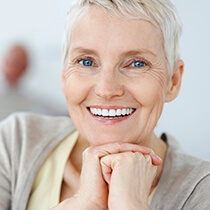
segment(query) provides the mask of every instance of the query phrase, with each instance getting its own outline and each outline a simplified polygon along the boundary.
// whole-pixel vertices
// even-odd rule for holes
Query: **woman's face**
[[[63,74],[63,91],[65,95],[68,107],[72,120],[82,136],[88,140],[93,145],[98,145],[117,142],[123,142],[136,143],[146,145],[150,138],[160,116],[163,108],[168,87],[168,77],[167,66],[163,44],[163,39],[160,30],[148,22],[143,20],[131,20],[108,16],[101,10],[93,6],[80,16],[74,24],[72,31],[68,58]]]

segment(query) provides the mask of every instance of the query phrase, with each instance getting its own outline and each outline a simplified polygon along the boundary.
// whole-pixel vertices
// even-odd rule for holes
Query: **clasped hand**
[[[157,166],[161,164],[161,159],[150,149],[145,147],[132,144],[122,143],[123,144],[115,143],[95,147],[93,146],[86,149],[83,153],[83,163],[78,191],[74,196],[64,201],[54,208],[52,210],[83,209],[107,209],[111,210],[124,209],[128,210],[131,209],[149,209],[148,200],[152,184],[157,172]]]

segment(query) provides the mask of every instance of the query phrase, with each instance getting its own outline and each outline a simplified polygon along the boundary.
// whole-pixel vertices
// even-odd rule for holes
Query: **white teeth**
[[[91,113],[95,115],[96,113],[95,114],[95,109],[94,108],[90,108]]]
[[[102,113],[102,110],[101,109],[97,109],[99,117]]]
[[[102,109],[102,114],[101,112],[102,116],[108,116],[109,114],[109,113],[108,109]]]
[[[111,110],[106,109],[92,108],[90,108],[90,112],[94,115],[95,115],[103,117],[109,117],[109,119],[113,119],[114,117],[125,116],[132,114],[134,111],[134,109],[132,108],[128,109],[130,108],[124,109],[126,108],[122,109],[109,109]]]
[[[120,116],[122,114],[121,109],[117,109],[116,114],[118,116]]]
[[[127,110],[126,109],[122,109],[122,115],[126,115],[127,114]]]
[[[115,109],[110,109],[109,112],[109,116],[115,116]]]
[[[99,114],[98,113],[98,111],[95,107],[94,110],[95,115]]]
[[[126,113],[127,115],[130,114],[130,109],[126,109]]]

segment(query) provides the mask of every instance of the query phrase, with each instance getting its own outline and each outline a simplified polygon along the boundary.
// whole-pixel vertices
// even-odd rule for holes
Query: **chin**
[[[122,133],[102,133],[104,134],[100,133],[101,134],[97,133],[95,133],[93,134],[89,137],[87,137],[87,139],[91,145],[95,146],[106,145],[104,144],[121,143],[136,143],[133,141],[130,140],[134,138],[130,138],[125,135]]]

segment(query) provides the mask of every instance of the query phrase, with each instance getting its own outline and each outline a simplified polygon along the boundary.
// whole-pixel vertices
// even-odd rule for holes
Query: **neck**
[[[167,145],[163,140],[159,138],[153,133],[152,132],[150,147],[155,153],[156,154],[162,159],[162,163],[159,167],[158,165],[157,174],[154,180],[151,188],[151,192],[152,192],[159,182],[164,166],[166,154],[167,152]]]
[[[81,172],[82,164],[82,153],[86,148],[90,146],[89,142],[86,140],[80,135],[79,136],[75,145],[73,149],[69,158],[69,160],[70,160],[72,164],[79,173]]]

